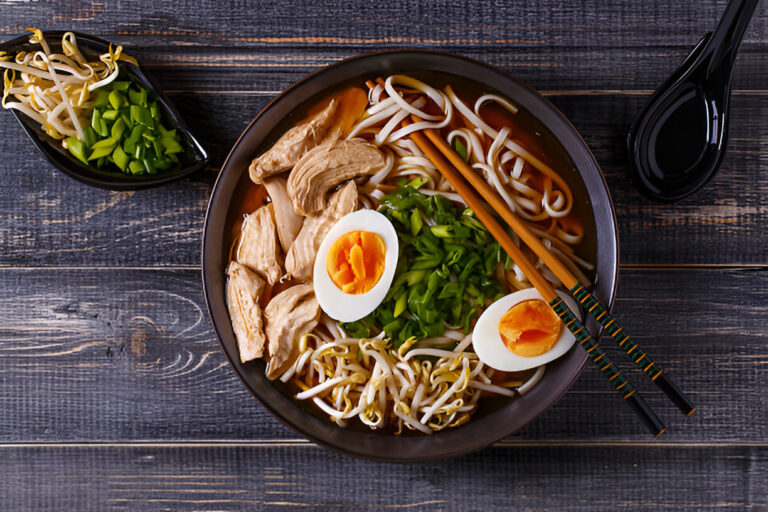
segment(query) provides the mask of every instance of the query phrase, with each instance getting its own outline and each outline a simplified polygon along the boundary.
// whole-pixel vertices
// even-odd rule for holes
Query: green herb
[[[400,243],[400,253],[393,283],[381,305],[373,313],[358,321],[341,325],[348,335],[356,337],[374,336],[383,330],[397,348],[410,337],[424,338],[442,335],[447,325],[462,327],[468,334],[475,318],[491,299],[503,295],[507,289],[496,278],[496,268],[504,259],[504,253],[471,210],[458,208],[453,202],[439,195],[426,196],[404,182],[398,190],[382,197],[379,211],[389,218],[397,232]]]
[[[115,81],[110,85],[99,89],[96,94],[90,125],[84,128],[84,141],[71,137],[67,139],[67,147],[73,156],[84,163],[90,163],[101,169],[117,170],[129,174],[151,174],[177,167],[179,163],[179,154],[185,152],[180,138],[175,129],[168,129],[163,123],[161,111],[157,101],[150,101],[148,89],[127,81]]]
[[[66,140],[68,148],[71,154],[84,163],[87,164],[88,149],[84,143],[75,137],[68,137]]]
[[[461,158],[466,161],[468,157],[468,152],[466,147],[460,138],[456,137],[454,140],[454,149]]]

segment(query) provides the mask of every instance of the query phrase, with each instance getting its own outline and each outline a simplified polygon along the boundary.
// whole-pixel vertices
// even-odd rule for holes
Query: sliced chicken
[[[227,272],[228,277],[227,286],[227,304],[234,332],[237,340],[240,358],[243,363],[263,356],[266,338],[263,330],[262,315],[258,302],[265,285],[264,281],[255,273],[233,260],[228,267]]]
[[[278,244],[273,205],[269,203],[248,216],[243,223],[240,241],[237,249],[236,260],[240,263],[261,274],[271,284],[276,283],[283,275],[281,266],[282,262],[282,255]]]
[[[320,307],[315,297],[312,285],[305,284],[291,287],[272,298],[265,309],[266,334],[268,341],[268,350],[269,354],[267,376],[270,380],[280,376],[295,360],[298,355],[300,338],[311,331],[316,326],[321,314]]]
[[[307,217],[304,221],[303,226],[290,248],[286,257],[286,273],[296,279],[307,280],[312,277],[313,266],[317,251],[323,239],[332,226],[342,217],[357,209],[358,197],[357,188],[354,182],[350,181],[339,190],[331,195],[328,206],[321,213]]]
[[[282,177],[276,176],[264,180],[264,183],[273,205],[278,236],[283,250],[287,253],[291,245],[301,229],[304,220],[302,216],[298,215],[294,212],[291,200],[286,191],[286,180]]]
[[[334,116],[338,103],[334,100],[323,110],[307,121],[290,129],[267,151],[253,160],[249,168],[250,177],[254,183],[259,184],[266,178],[291,169],[306,152],[325,141],[335,139],[338,135],[340,130],[334,129],[335,123]]]
[[[347,140],[339,140],[316,147],[305,154],[296,164],[289,176],[287,183],[287,190],[292,201],[295,212],[305,216],[319,212],[325,208],[327,200],[327,192],[340,183],[356,177],[373,175],[385,166],[386,160],[384,155],[376,146],[361,139],[354,138]]]

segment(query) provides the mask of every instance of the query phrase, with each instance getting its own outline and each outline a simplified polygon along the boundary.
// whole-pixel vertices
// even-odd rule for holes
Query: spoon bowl
[[[703,38],[681,65],[654,94],[630,130],[628,144],[630,169],[639,187],[648,195],[661,201],[676,201],[691,194],[700,188],[716,173],[724,158],[727,140],[732,71],[737,51],[752,14],[759,0],[734,0],[728,6],[716,30]]]

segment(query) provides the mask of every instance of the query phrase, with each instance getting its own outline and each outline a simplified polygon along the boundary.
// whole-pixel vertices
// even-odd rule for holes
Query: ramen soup
[[[568,155],[538,120],[499,93],[453,76],[412,74],[361,80],[296,110],[255,153],[254,160],[242,178],[229,213],[227,303],[242,362],[265,359],[267,377],[301,403],[340,426],[430,433],[469,422],[479,407],[524,394],[540,380],[558,345],[574,342],[525,277],[410,136],[415,132],[432,129],[492,187],[504,202],[582,282],[590,283],[595,257],[594,223],[584,187]],[[526,247],[522,249],[557,288],[561,284]]]

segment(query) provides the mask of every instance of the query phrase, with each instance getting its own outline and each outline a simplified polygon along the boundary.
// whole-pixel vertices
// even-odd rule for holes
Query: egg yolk
[[[545,302],[537,299],[521,301],[512,307],[501,317],[498,327],[502,339],[506,347],[515,354],[524,357],[534,357],[547,352],[553,348],[559,338],[562,328],[562,324],[559,318]]]
[[[342,291],[349,294],[362,294],[371,290],[379,280],[384,270],[386,249],[383,239],[378,234],[365,231],[352,231],[341,236],[334,242],[329,251],[326,260],[326,267],[329,275],[334,284]]]

